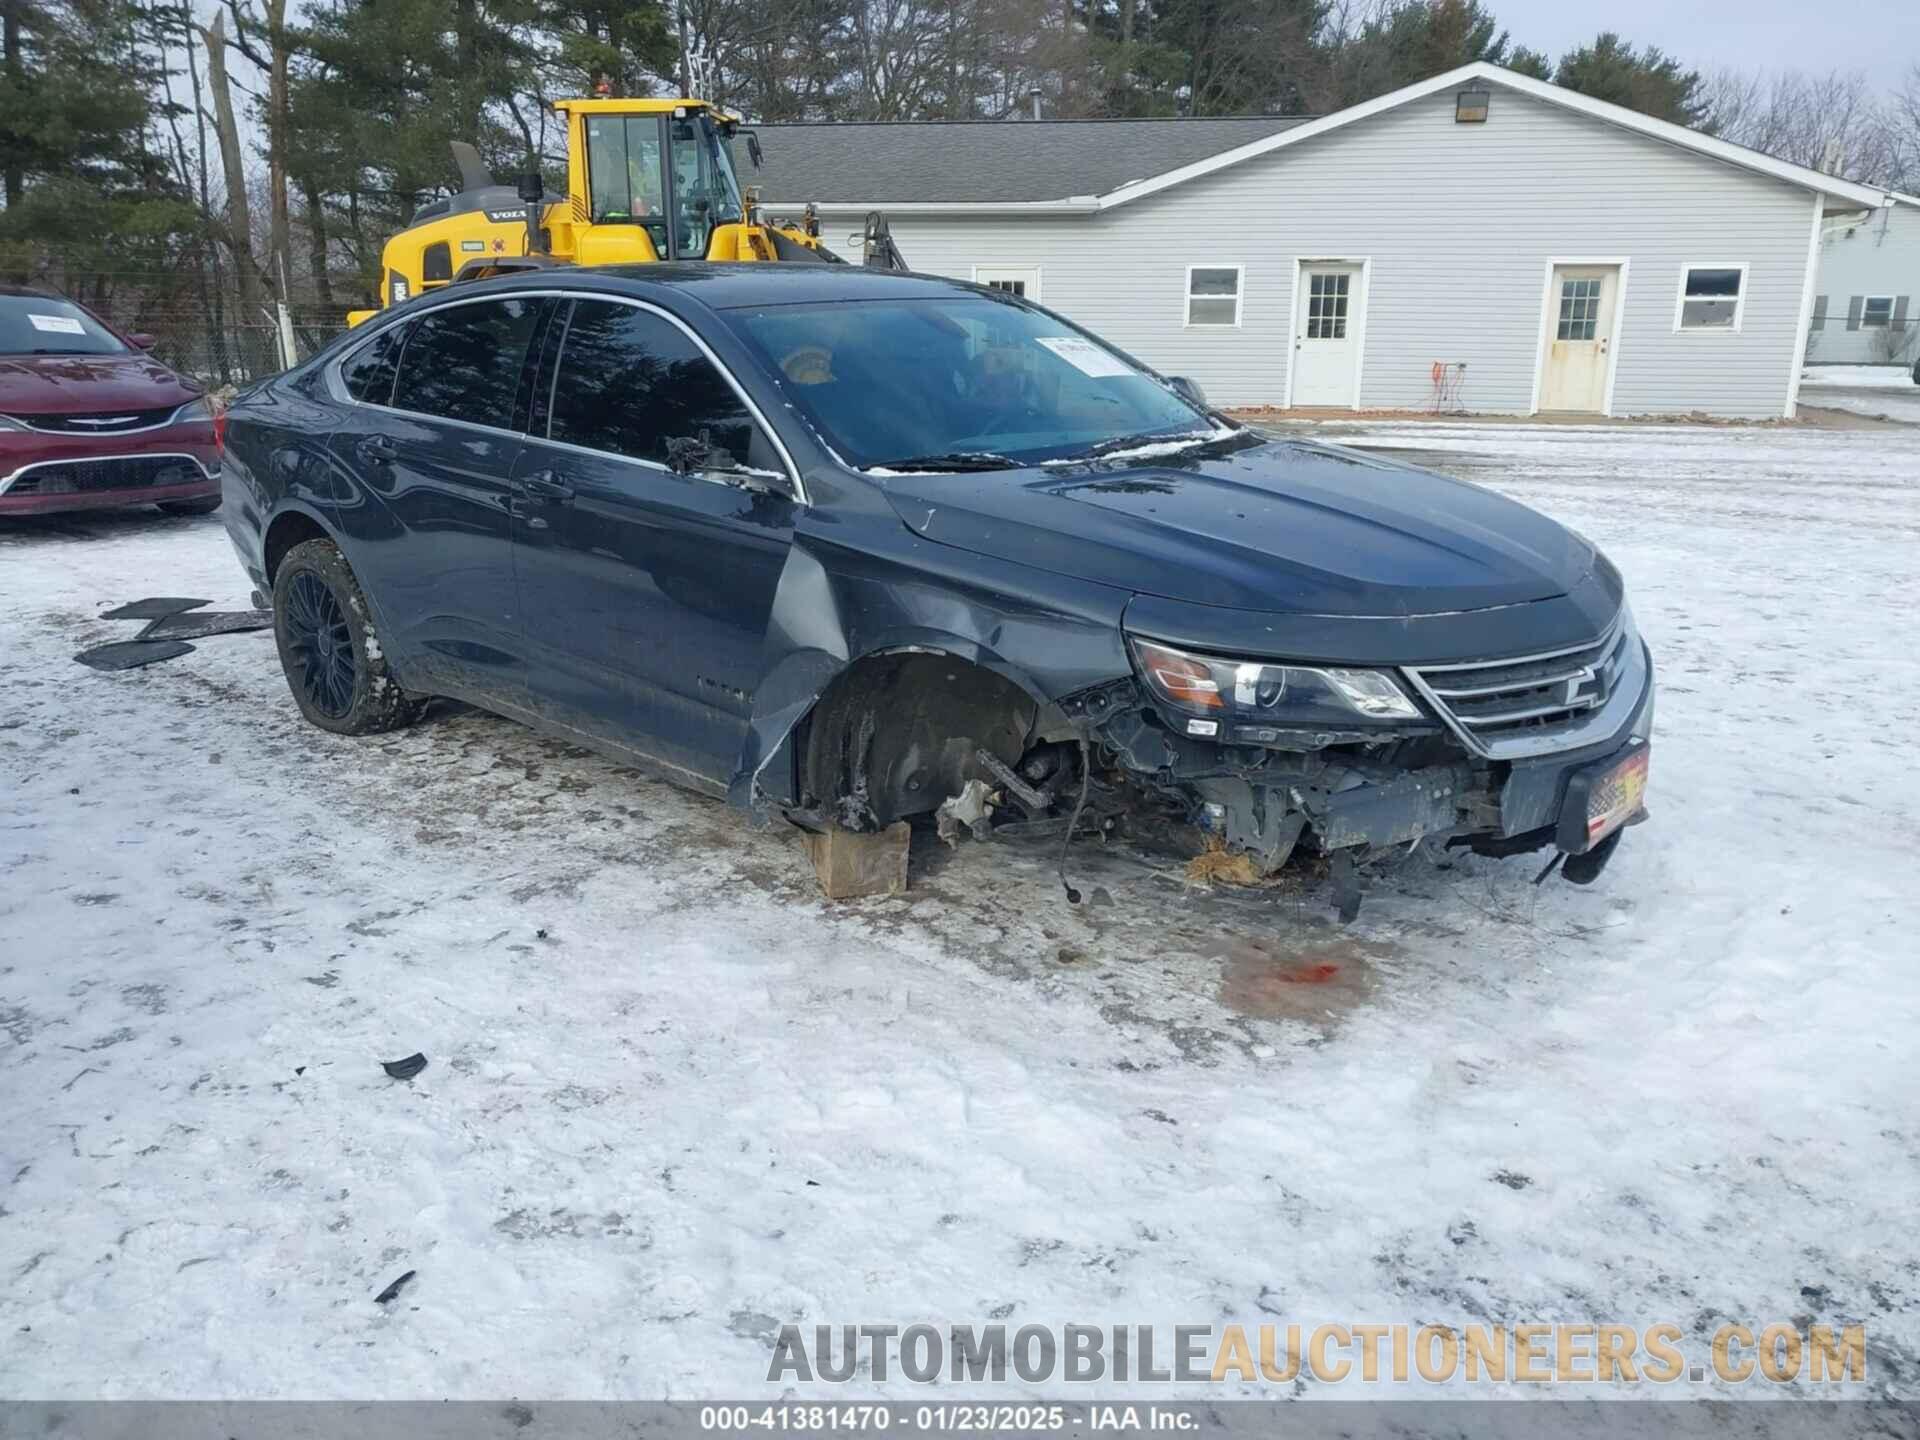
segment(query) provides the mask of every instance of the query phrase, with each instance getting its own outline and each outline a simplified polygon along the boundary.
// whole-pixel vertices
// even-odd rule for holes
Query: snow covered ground
[[[1809,366],[1804,370],[1800,404],[1835,409],[1907,423],[1920,424],[1920,387],[1914,384],[1909,366]]]
[[[796,840],[507,722],[452,708],[392,737],[337,740],[299,720],[264,633],[208,639],[181,661],[116,676],[72,664],[82,647],[133,632],[97,612],[145,594],[200,595],[237,609],[248,592],[218,523],[121,514],[0,528],[0,1395],[222,1397],[760,1397],[777,1323],[1676,1321],[1697,1350],[1722,1319],[1864,1322],[1873,1394],[1920,1394],[1920,1119],[1916,1119],[1920,674],[1920,431],[1353,424],[1303,428],[1405,453],[1540,504],[1602,543],[1625,572],[1662,676],[1651,810],[1597,887],[1531,886],[1539,860],[1406,860],[1377,879],[1360,922],[1340,930],[1311,885],[1207,896],[1142,858],[1078,850],[1075,877],[1111,903],[1068,909],[1044,853],[999,846],[917,849],[910,895],[838,906],[820,901]],[[419,1049],[430,1067],[407,1084],[377,1065]],[[419,1276],[391,1308],[371,1297],[405,1269]]]

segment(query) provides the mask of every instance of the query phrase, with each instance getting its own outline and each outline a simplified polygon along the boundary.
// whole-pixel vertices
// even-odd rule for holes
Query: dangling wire
[[[1088,797],[1090,785],[1090,754],[1086,741],[1083,737],[1078,740],[1082,770],[1082,785],[1061,845],[1058,864],[1058,875],[1068,903],[1075,906],[1081,903],[1082,895],[1067,879],[1066,870],[1067,853],[1080,817]]]

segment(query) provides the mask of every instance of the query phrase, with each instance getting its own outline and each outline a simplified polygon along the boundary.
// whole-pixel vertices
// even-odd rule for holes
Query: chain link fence
[[[346,329],[344,307],[289,306],[284,330],[276,310],[267,307],[250,316],[229,305],[218,315],[207,308],[173,303],[158,307],[132,298],[99,308],[104,318],[124,332],[153,336],[152,354],[172,369],[199,379],[214,389],[239,386],[272,375],[313,354]],[[291,358],[286,353],[288,336],[292,347]]]

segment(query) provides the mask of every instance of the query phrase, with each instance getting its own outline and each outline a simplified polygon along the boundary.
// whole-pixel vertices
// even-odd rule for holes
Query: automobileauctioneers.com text
[[[1867,1378],[1864,1325],[1727,1322],[1701,1337],[1672,1322],[1642,1326],[1602,1323],[1441,1324],[1203,1325],[972,1325],[896,1324],[784,1325],[774,1346],[766,1380],[784,1384],[882,1383],[897,1375],[912,1383],[1017,1381],[1022,1384],[1291,1382],[1303,1378],[1325,1384],[1427,1382],[1637,1385],[1683,1382],[1860,1384]]]

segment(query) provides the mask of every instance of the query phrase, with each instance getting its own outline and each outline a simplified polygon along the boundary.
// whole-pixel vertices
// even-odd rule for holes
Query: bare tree
[[[1705,87],[1714,131],[1722,138],[1807,167],[1854,180],[1883,180],[1894,167],[1889,110],[1862,72],[1833,70],[1821,75],[1792,70],[1756,74],[1722,70],[1709,78]]]
[[[260,275],[251,250],[252,225],[248,190],[226,61],[228,41],[223,14],[216,12],[211,25],[199,28],[208,56],[208,87],[212,93],[216,133],[225,178],[227,218],[226,240],[234,256],[240,307],[249,321],[257,316],[261,294]]]

